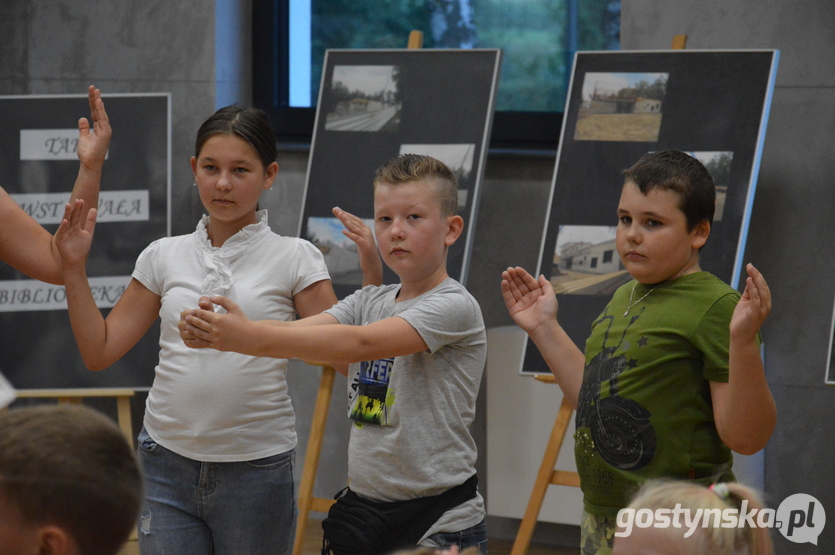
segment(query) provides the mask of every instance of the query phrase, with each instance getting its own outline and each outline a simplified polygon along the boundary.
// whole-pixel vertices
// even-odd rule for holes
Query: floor
[[[319,555],[321,550],[322,537],[320,520],[310,519],[306,528],[305,540],[303,546],[302,555]],[[568,549],[536,544],[532,544],[528,550],[526,555],[580,555],[579,549]],[[492,540],[488,540],[488,550],[491,555],[508,555],[511,551],[512,545],[512,541]],[[131,540],[126,545],[117,555],[139,555],[139,551],[136,540]]]

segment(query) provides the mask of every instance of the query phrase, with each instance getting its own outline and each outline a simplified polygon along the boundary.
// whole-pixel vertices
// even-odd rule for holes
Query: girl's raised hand
[[[92,124],[85,118],[80,118],[78,123],[79,133],[79,139],[77,149],[77,154],[82,165],[92,169],[100,169],[103,165],[112,134],[108,116],[105,110],[100,90],[91,85],[88,89],[88,99],[90,107]]]
[[[95,208],[91,209],[87,212],[86,218],[82,216],[84,212],[84,200],[78,199],[71,203],[66,203],[64,217],[54,237],[54,241],[60,255],[64,270],[85,265],[90,249],[95,228],[97,212]]]
[[[359,263],[363,274],[363,286],[370,285],[382,285],[382,262],[376,244],[373,231],[362,219],[335,206],[332,211],[345,227],[343,234],[356,243],[358,250]]]

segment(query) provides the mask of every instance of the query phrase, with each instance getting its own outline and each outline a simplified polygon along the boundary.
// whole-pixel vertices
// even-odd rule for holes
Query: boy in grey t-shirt
[[[351,363],[349,377],[350,417],[354,420],[349,447],[349,477],[352,491],[362,497],[379,503],[435,496],[467,481],[475,474],[476,447],[469,430],[486,357],[486,335],[479,305],[463,286],[449,277],[446,268],[447,251],[463,230],[463,219],[457,215],[457,181],[453,172],[441,162],[425,155],[400,155],[378,169],[374,185],[375,237],[384,262],[398,275],[401,284],[361,289],[322,314],[291,322],[250,322],[236,305],[224,297],[211,297],[211,302],[226,309],[227,315],[199,309],[184,312],[180,325],[181,335],[189,347],[237,351],[248,355]],[[486,552],[485,510],[482,497],[476,492],[474,497],[446,511],[424,532],[418,543],[434,547],[477,546]]]

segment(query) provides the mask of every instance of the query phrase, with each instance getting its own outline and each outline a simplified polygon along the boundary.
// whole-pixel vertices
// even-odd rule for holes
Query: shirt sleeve
[[[150,291],[158,296],[162,296],[163,285],[160,278],[158,261],[160,256],[160,239],[153,242],[141,252],[136,262],[132,276]]]
[[[433,354],[443,347],[477,335],[484,330],[484,325],[480,310],[476,302],[469,296],[452,289],[431,294],[413,306],[397,314],[409,323],[419,334]]]
[[[735,292],[723,296],[714,303],[698,323],[693,333],[693,345],[703,353],[703,377],[709,381],[728,382],[730,332],[729,327],[732,316],[739,298],[739,294]]]
[[[297,265],[296,278],[292,294],[295,295],[309,286],[319,281],[330,279],[329,273],[322,254],[320,250],[311,243],[304,240],[299,240],[296,259]]]

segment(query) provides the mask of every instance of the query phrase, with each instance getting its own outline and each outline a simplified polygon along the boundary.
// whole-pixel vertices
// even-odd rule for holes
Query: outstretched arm
[[[741,454],[752,455],[765,447],[776,425],[776,407],[765,376],[764,368],[756,338],[759,331],[771,309],[771,297],[769,288],[762,274],[752,265],[748,264],[745,290],[733,314],[730,325],[729,370],[729,379],[728,383],[710,382],[714,414],[717,430],[724,443],[733,450]]]
[[[225,297],[212,297],[211,301],[228,310],[225,315],[197,308],[184,317],[185,330],[181,330],[197,339],[185,342],[188,346],[197,347],[207,346],[222,351],[232,351],[254,356],[265,356],[277,358],[299,358],[305,360],[323,360],[334,363],[348,363],[407,355],[426,350],[428,346],[414,328],[400,317],[393,317],[363,326],[339,325],[334,317],[328,314],[323,314],[278,326],[249,320],[237,304]]]
[[[374,238],[373,232],[362,219],[335,206],[331,212],[346,226],[342,233],[357,244],[360,267],[363,273],[363,279],[362,286],[371,285],[381,285],[383,272],[382,263]]]
[[[554,375],[565,396],[576,410],[585,362],[584,355],[559,324],[556,317],[558,305],[555,293],[549,281],[541,274],[537,280],[521,267],[507,269],[502,275],[503,279],[501,285],[503,297],[510,316],[529,336],[537,347]]]
[[[32,278],[55,284],[62,284],[61,261],[52,236],[32,218],[22,210],[4,190],[0,189],[0,259]],[[79,120],[79,139],[77,151],[80,161],[79,173],[71,197],[71,203],[78,199],[85,201],[81,209],[85,218],[86,211],[97,206],[102,167],[111,135],[111,131],[99,90],[91,86],[88,91],[93,130],[85,117]]]

